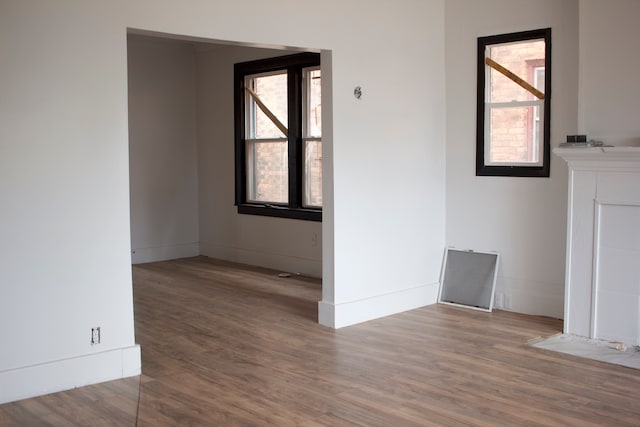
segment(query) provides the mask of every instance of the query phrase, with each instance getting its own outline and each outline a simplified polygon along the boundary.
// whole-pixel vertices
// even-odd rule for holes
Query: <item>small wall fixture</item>
[[[356,86],[354,89],[354,97],[359,100],[361,99],[362,93],[362,89],[360,86]]]

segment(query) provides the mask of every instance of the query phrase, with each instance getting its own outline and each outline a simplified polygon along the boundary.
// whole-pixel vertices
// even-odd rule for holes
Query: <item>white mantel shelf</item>
[[[565,291],[564,332],[591,338],[619,341],[632,345],[640,345],[640,238],[640,147],[592,147],[584,148],[568,147],[553,149],[554,154],[567,161],[569,169],[567,244]]]
[[[615,168],[624,168],[628,166],[633,167],[632,165],[624,165],[627,163],[636,163],[640,164],[640,146],[612,146],[610,147],[587,147],[583,148],[579,147],[561,147],[553,149],[553,153],[568,162],[570,167],[576,167],[581,169],[587,163],[596,162],[602,164],[598,166],[593,163],[592,167],[601,168],[607,168],[612,164],[608,162],[615,162]]]

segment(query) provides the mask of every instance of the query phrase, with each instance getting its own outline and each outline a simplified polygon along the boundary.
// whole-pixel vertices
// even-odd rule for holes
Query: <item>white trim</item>
[[[83,356],[9,370],[0,373],[0,404],[66,390],[88,385],[139,375],[141,371],[141,358],[139,344],[129,347],[121,348]]]
[[[596,198],[595,202],[593,241],[593,258],[592,267],[593,271],[592,276],[592,291],[591,300],[592,298],[590,325],[590,333],[589,338],[596,339],[619,339],[611,336],[600,336],[598,328],[600,323],[599,320],[599,314],[600,277],[601,255],[601,246],[602,214],[603,208],[608,206],[617,207],[640,207],[640,202],[628,202],[602,201],[602,198]],[[640,342],[639,338],[637,342]]]
[[[485,106],[492,108],[513,108],[534,106],[544,106],[544,100],[534,100],[532,101],[519,101],[497,102],[485,102]]]
[[[201,254],[213,258],[255,266],[269,268],[291,273],[298,273],[312,277],[322,277],[322,260],[287,254],[280,254],[270,251],[264,251],[211,244],[212,245],[203,244]]]
[[[322,325],[337,329],[359,323],[391,315],[436,303],[440,284],[434,283],[387,294],[343,303],[335,303],[320,301],[318,305],[318,321]]]
[[[575,179],[575,171],[570,169],[568,176],[567,218],[566,237],[565,270],[564,303],[563,306],[563,333],[569,333],[573,325],[570,317],[568,314],[572,308],[571,304],[572,290],[570,285],[572,282],[572,268],[573,250],[574,246],[573,241],[574,214],[575,194],[575,189],[574,185]]]
[[[602,210],[603,205],[595,201],[594,205],[593,238],[592,278],[591,289],[591,309],[589,323],[590,338],[597,338],[598,312],[599,273],[600,261],[601,220]]]
[[[335,322],[335,306],[333,303],[329,303],[324,301],[318,301],[318,324],[332,328],[336,329]]]
[[[155,247],[143,248],[132,248],[132,264],[136,264],[169,260],[173,259],[186,258],[200,255],[200,249],[198,241],[192,243],[188,243]]]
[[[600,327],[602,316],[610,313],[600,312],[599,302],[601,282],[601,241],[603,208],[607,206],[617,206],[636,207],[640,206],[640,192],[637,184],[640,172],[640,147],[614,146],[616,147],[585,147],[557,148],[552,151],[567,162],[569,169],[569,179],[567,225],[567,251],[565,285],[564,332],[585,337],[605,339],[620,339],[611,337],[601,336]]]
[[[247,143],[288,143],[288,138],[246,138],[245,141]]]
[[[566,148],[564,147],[554,148],[553,153],[567,161],[570,169],[575,170],[602,171],[625,172],[633,172],[640,171],[640,147],[634,146],[610,146],[608,147],[572,147]]]

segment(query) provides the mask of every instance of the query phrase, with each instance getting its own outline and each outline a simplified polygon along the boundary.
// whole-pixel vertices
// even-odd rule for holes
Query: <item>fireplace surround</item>
[[[640,147],[596,147],[592,148],[555,148],[554,153],[569,164],[566,268],[564,314],[564,333],[592,338],[622,342],[629,345],[640,345]]]

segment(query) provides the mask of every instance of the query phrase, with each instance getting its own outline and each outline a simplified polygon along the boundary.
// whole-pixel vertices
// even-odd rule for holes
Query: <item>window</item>
[[[551,28],[531,31],[478,38],[478,74],[476,175],[487,176],[548,177],[550,168],[550,111],[551,77],[550,67],[551,57]]]
[[[236,203],[239,213],[272,216],[319,221],[322,217],[322,155],[321,114],[321,84],[320,55],[313,53],[299,54],[235,64],[235,136],[236,180]]]

